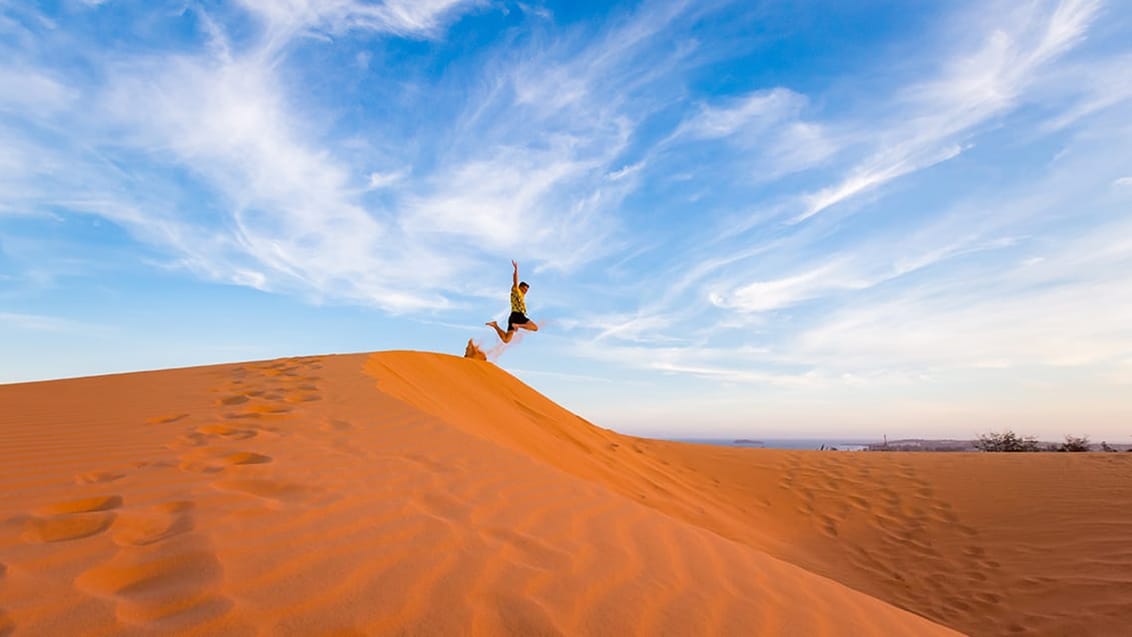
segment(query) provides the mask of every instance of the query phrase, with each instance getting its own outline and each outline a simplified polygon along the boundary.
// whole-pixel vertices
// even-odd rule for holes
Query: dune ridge
[[[0,454],[0,635],[65,634],[113,635],[634,634],[932,635],[937,634],[1099,634],[1129,622],[1130,554],[1114,540],[1132,529],[1129,513],[1084,497],[1024,515],[1025,497],[992,497],[978,486],[995,477],[1004,489],[1026,483],[1057,496],[1086,481],[1127,503],[1129,463],[1116,458],[1048,457],[1025,464],[986,456],[962,458],[904,454],[827,454],[715,448],[632,438],[591,425],[488,362],[415,351],[287,359],[0,386]]]
[[[372,358],[368,368],[388,391],[459,426],[531,454],[577,476],[596,481],[639,502],[943,624],[974,635],[1109,635],[1126,633],[1132,625],[1132,554],[1124,548],[1125,538],[1132,538],[1132,509],[1121,504],[1132,502],[1132,458],[1119,454],[832,453],[719,447],[636,438],[597,428],[514,379],[499,380],[500,369],[483,364],[477,371],[484,379],[453,371],[436,360],[409,367],[398,362],[399,352]],[[510,436],[499,423],[480,423],[466,415],[516,405],[522,433]],[[432,401],[423,390],[430,381],[446,386],[444,402]],[[480,385],[505,388],[488,397],[475,390]],[[549,440],[567,434],[573,443],[556,447]],[[623,451],[631,451],[635,461],[625,463]],[[395,366],[400,374],[382,374]]]

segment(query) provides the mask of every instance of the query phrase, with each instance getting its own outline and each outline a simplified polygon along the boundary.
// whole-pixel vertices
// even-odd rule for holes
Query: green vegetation
[[[1076,436],[1066,435],[1065,442],[1056,450],[1063,452],[1085,452],[1089,451],[1089,441],[1087,436],[1075,437]]]
[[[980,435],[975,445],[979,450],[989,452],[1032,452],[1041,451],[1038,442],[1034,436],[1020,437],[1010,430],[1000,433],[988,433]]]
[[[988,452],[1036,452],[1040,451],[1063,452],[1087,452],[1092,450],[1088,436],[1065,435],[1065,443],[1043,445],[1033,436],[1019,436],[1009,429],[1001,433],[996,432],[981,434],[974,444],[977,449]],[[1099,446],[1102,452],[1116,452],[1120,450],[1109,445],[1106,441],[1102,441]],[[1132,452],[1132,447],[1127,450]]]

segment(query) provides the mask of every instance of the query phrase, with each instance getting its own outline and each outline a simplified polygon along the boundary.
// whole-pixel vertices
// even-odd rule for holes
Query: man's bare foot
[[[502,342],[507,343],[510,341],[513,334],[513,332],[511,331],[504,332],[499,326],[497,321],[491,321],[484,324],[491,327],[492,327],[498,335]]]

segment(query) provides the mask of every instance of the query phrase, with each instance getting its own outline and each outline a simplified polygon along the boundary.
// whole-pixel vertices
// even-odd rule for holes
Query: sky
[[[883,0],[552,2],[497,0],[240,0],[236,1],[0,0],[0,383],[323,353],[410,349],[462,354],[468,337],[481,342],[500,366],[597,425],[637,435],[680,437],[971,437],[1005,429],[1056,441],[1067,434],[1132,443],[1132,5],[1122,0]],[[527,308],[541,329],[502,348],[484,321],[507,318],[512,258],[530,285]]]

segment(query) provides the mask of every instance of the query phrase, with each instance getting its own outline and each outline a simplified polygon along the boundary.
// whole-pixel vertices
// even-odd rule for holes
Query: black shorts
[[[514,325],[526,324],[530,322],[530,319],[520,312],[516,312],[512,311],[508,319],[508,326],[507,331],[509,332],[515,330]]]

